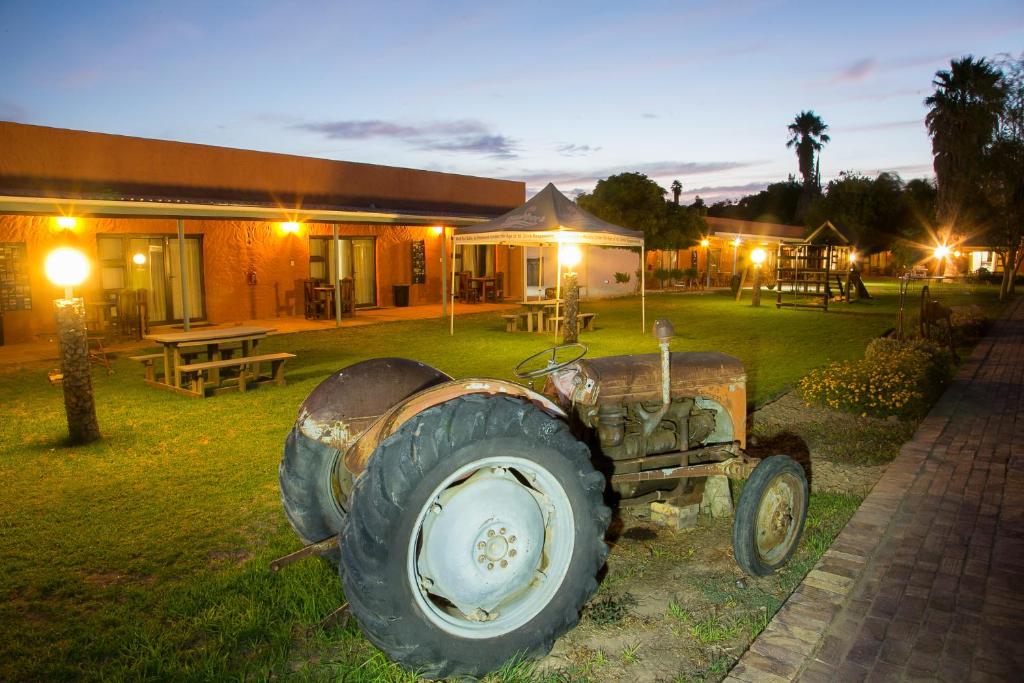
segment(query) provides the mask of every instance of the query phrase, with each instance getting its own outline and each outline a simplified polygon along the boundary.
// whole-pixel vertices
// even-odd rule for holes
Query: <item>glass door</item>
[[[181,268],[181,252],[177,237],[167,239],[165,254],[170,257],[164,260],[168,265],[168,277],[173,286],[171,287],[172,319],[177,320],[184,320],[181,277],[186,279],[189,292],[189,315],[191,319],[205,318],[202,275],[202,253],[200,239],[193,237],[186,237],[184,241],[185,251],[185,267]]]
[[[338,238],[340,252],[336,257],[333,237],[315,237],[310,239],[310,277],[332,283],[337,272],[340,278],[353,278],[355,305],[364,307],[376,305],[375,266],[375,247],[373,238]]]
[[[201,236],[185,237],[185,269],[181,268],[177,237],[134,235],[97,235],[98,248],[101,264],[101,284],[105,296],[114,296],[125,288],[146,291],[149,321],[154,324],[163,324],[183,320],[181,286],[182,270],[189,286],[190,319],[205,319],[202,246]]]

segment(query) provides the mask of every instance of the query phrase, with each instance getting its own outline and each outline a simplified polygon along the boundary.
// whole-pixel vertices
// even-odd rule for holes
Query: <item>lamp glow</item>
[[[700,243],[701,247],[705,248],[709,247],[710,243],[709,239],[705,238],[703,239],[702,239]]]
[[[858,259],[858,256],[856,252],[851,251],[849,256],[849,260],[851,264],[856,263]]]
[[[953,256],[957,258],[960,258],[962,254],[961,251],[957,250],[953,252]]]
[[[945,245],[940,245],[934,248],[934,257],[939,260],[944,259],[949,256],[950,252],[949,248]]]
[[[146,261],[146,255],[140,252],[133,255],[132,258],[133,263],[140,266],[145,265]]]
[[[77,223],[77,219],[73,217],[67,216],[60,216],[56,218],[57,226],[62,229],[72,230],[76,227]]]
[[[570,268],[575,267],[581,261],[582,253],[579,247],[573,244],[559,246],[559,257],[563,265],[564,265]]]
[[[440,236],[444,233],[444,229],[446,229],[442,226],[433,226],[431,229],[432,233],[436,236]]]
[[[54,249],[46,258],[44,267],[47,278],[56,285],[68,288],[80,285],[88,276],[90,269],[89,261],[83,253],[75,249],[67,247]]]
[[[740,238],[735,238],[733,241],[733,247],[737,247],[741,245],[742,241]]]
[[[752,250],[750,255],[751,261],[758,267],[763,264],[765,260],[767,255],[764,249],[759,247]]]
[[[280,225],[282,232],[289,234],[298,234],[300,225],[298,222],[291,221],[286,222],[282,222]]]

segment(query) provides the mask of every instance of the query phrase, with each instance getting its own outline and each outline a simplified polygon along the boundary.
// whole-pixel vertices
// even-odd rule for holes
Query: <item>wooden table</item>
[[[549,314],[548,310],[554,310],[556,306],[564,305],[564,301],[560,299],[543,299],[541,300],[530,300],[521,302],[521,304],[527,311],[527,331],[534,332],[544,332],[544,316]]]
[[[333,317],[333,303],[335,288],[330,286],[316,286],[313,288],[316,297],[321,297],[325,304],[323,308],[323,312],[320,319],[329,319]]]
[[[489,287],[493,289],[496,285],[497,279],[495,276],[475,276],[469,278],[470,282],[479,284],[480,292],[480,296],[479,301],[486,302],[487,300],[487,290]]]
[[[224,351],[223,346],[229,344],[240,344],[243,357],[253,356],[260,340],[266,337],[273,329],[251,326],[239,326],[231,328],[194,330],[187,332],[177,332],[149,334],[145,338],[163,345],[164,369],[163,382],[155,378],[151,383],[173,389],[181,389],[181,373],[178,369],[182,364],[182,354],[190,349],[197,349],[205,351],[210,361],[221,360]],[[211,370],[210,383],[219,384],[219,370]]]

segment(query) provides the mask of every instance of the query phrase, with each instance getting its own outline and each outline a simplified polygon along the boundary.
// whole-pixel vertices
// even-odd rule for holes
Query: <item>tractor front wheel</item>
[[[776,571],[788,561],[797,548],[806,519],[809,491],[805,472],[797,462],[785,455],[777,455],[765,459],[758,464],[744,485],[735,513],[733,529],[733,546],[736,562],[745,573],[754,576],[766,576]]]
[[[572,436],[565,424],[530,403],[506,397],[468,395],[423,411],[378,446],[355,485],[341,533],[341,574],[350,609],[369,639],[402,666],[434,679],[455,675],[481,676],[515,657],[534,657],[547,653],[556,638],[576,624],[582,606],[596,590],[595,577],[608,551],[603,539],[611,514],[603,503],[604,478],[591,467],[589,449]]]

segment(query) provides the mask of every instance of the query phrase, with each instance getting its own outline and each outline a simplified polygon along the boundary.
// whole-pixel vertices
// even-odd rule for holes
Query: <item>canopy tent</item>
[[[467,245],[501,245],[549,247],[566,245],[640,248],[641,297],[642,328],[646,328],[645,315],[644,238],[642,232],[625,228],[602,220],[581,209],[557,189],[551,182],[525,204],[493,220],[475,225],[455,228],[452,247]],[[451,317],[450,330],[454,333],[455,284],[455,258],[452,258]],[[560,248],[558,250],[557,286],[560,294],[562,265]],[[524,300],[526,295],[525,261],[524,257]]]

